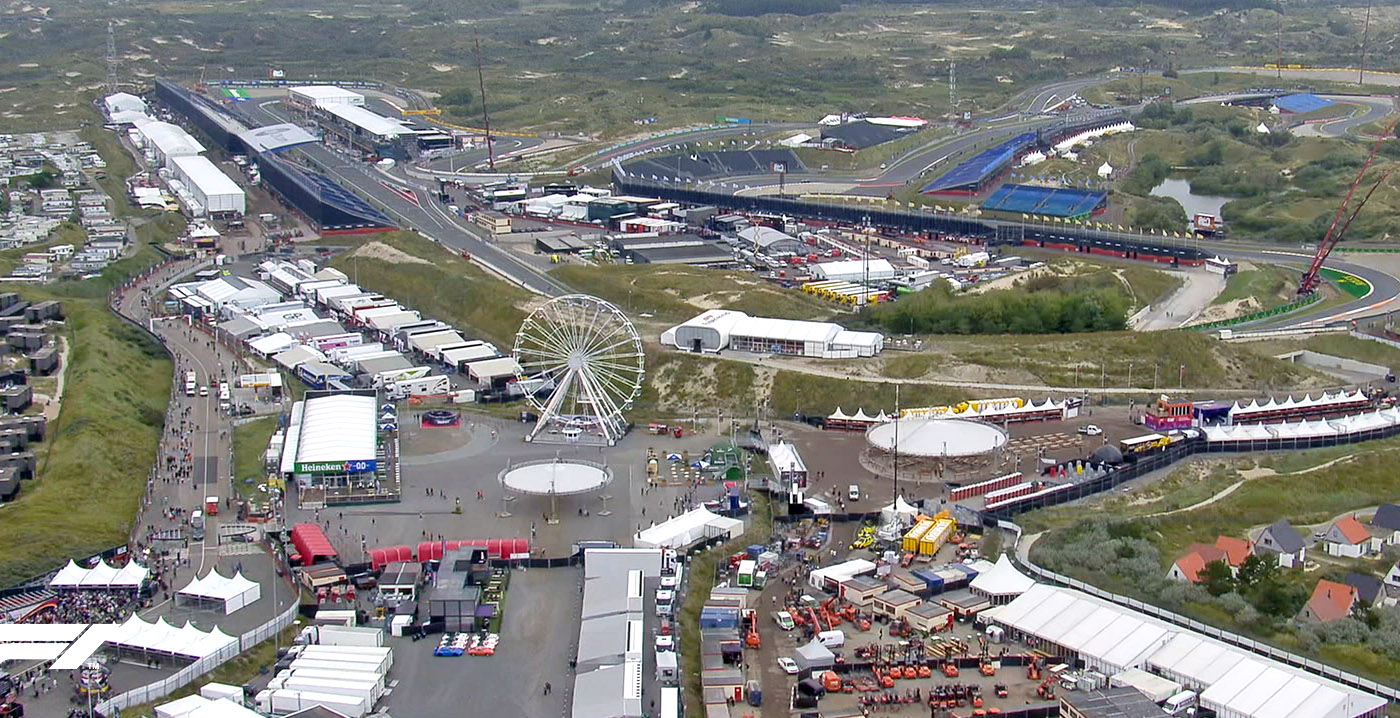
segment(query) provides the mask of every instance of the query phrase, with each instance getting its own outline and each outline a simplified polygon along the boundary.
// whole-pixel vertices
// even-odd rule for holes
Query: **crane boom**
[[[1360,204],[1344,223],[1339,225],[1348,208],[1352,198],[1373,161],[1382,143],[1392,135],[1400,119],[1399,115],[1375,141],[1357,175],[1338,208],[1324,237],[1319,244],[1309,268],[1301,277],[1297,292],[1300,295],[1311,294],[1320,282],[1320,269],[1330,253],[1340,241],[1346,228],[1356,216],[1380,181],[1373,185]],[[1388,171],[1380,180],[1388,176]]]

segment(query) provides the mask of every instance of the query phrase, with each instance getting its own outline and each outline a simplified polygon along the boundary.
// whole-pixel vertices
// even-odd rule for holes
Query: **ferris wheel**
[[[642,342],[632,322],[614,305],[597,297],[575,294],[554,298],[527,317],[516,336],[513,354],[520,367],[519,381],[539,417],[525,441],[548,438],[573,442],[598,438],[610,446],[624,435],[627,425],[623,415],[640,393],[645,372]]]

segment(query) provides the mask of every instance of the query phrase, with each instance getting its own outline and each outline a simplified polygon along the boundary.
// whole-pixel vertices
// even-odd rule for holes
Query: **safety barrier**
[[[1196,330],[1207,330],[1237,325],[1289,313],[1310,305],[1320,300],[1322,295],[1315,293],[1302,299],[1275,308],[1233,318],[1193,325],[1186,328]]]
[[[114,716],[120,711],[165,697],[236,656],[271,637],[291,624],[298,614],[298,603],[294,601],[284,612],[258,627],[243,634],[239,640],[240,649],[237,653],[217,659],[210,658],[195,662],[167,678],[108,698],[94,707],[101,716]]]
[[[1194,631],[1231,645],[1357,689],[1394,701],[1400,701],[1400,689],[1344,671],[1316,660],[1280,649],[1270,644],[1225,630],[1133,598],[1108,592],[1087,583],[1041,567],[1029,560],[1029,551],[1023,560],[1014,549],[1009,554],[1013,561],[1041,581],[1065,586],[1148,615],[1165,622]],[[1016,539],[1014,545],[1019,545],[1024,530],[1014,522],[1002,520],[997,522],[998,528],[1015,533]]]

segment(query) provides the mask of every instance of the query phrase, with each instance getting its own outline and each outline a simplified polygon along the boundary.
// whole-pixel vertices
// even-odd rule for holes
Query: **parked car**
[[[799,669],[794,660],[786,656],[778,658],[778,664],[787,674],[794,675],[798,673]]]

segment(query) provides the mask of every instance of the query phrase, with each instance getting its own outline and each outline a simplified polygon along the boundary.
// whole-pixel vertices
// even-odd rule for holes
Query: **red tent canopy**
[[[297,549],[304,565],[312,565],[318,559],[333,559],[338,555],[319,525],[307,523],[301,523],[294,526],[292,533],[292,542]]]
[[[445,542],[448,551],[466,547],[479,547],[486,548],[488,557],[494,559],[510,559],[529,558],[529,539],[513,538],[511,539],[488,539],[450,540]],[[442,559],[444,546],[443,541],[427,541],[418,543],[418,560],[422,562]]]
[[[373,570],[377,570],[387,564],[398,561],[414,561],[414,552],[412,547],[405,545],[398,545],[385,548],[379,548],[369,551]]]

